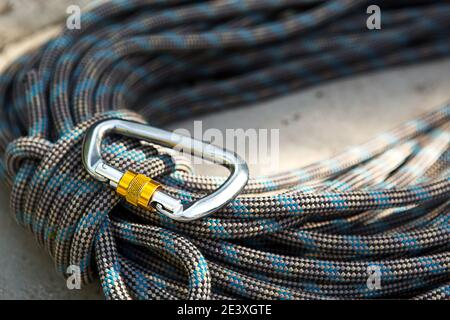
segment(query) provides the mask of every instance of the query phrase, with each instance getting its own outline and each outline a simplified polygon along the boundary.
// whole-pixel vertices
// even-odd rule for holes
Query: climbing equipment
[[[0,150],[4,160],[1,164],[2,177],[12,185],[11,206],[18,222],[31,231],[51,255],[59,272],[65,274],[69,265],[79,266],[83,283],[99,278],[107,299],[236,299],[339,299],[386,298],[448,299],[450,295],[449,204],[450,183],[449,136],[450,108],[449,104],[325,160],[301,168],[267,176],[247,178],[246,164],[226,151],[207,148],[206,157],[224,165],[232,172],[229,178],[202,176],[191,173],[187,159],[172,150],[173,136],[160,129],[172,121],[259,101],[335,78],[392,66],[448,56],[450,51],[450,4],[440,1],[396,1],[314,0],[170,1],[115,0],[82,13],[81,30],[66,30],[43,46],[20,57],[0,74]],[[366,29],[367,8],[372,3],[381,6],[382,24],[380,31]],[[202,147],[195,143],[186,147],[195,153]],[[381,286],[368,284],[378,274]]]
[[[130,203],[145,209],[151,207],[177,221],[188,221],[198,219],[217,211],[234,198],[241,192],[248,180],[248,169],[246,163],[237,155],[213,145],[145,125],[117,119],[100,122],[87,131],[83,146],[83,164],[90,174],[101,181],[107,181],[116,188],[116,192]],[[154,142],[170,148],[176,148],[181,152],[186,152],[226,167],[230,170],[231,174],[222,187],[213,193],[198,201],[185,210],[180,201],[160,191],[160,185],[144,175],[128,171],[124,173],[105,163],[101,158],[101,139],[109,132],[119,133],[125,136],[133,137]]]

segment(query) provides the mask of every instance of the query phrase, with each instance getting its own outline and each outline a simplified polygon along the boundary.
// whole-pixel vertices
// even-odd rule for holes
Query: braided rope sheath
[[[383,29],[372,33],[365,26],[367,2],[351,0],[261,0],[188,2],[183,0],[157,1],[112,1],[83,14],[81,30],[66,30],[39,49],[21,57],[0,75],[0,149],[4,158],[1,174],[12,184],[11,205],[18,222],[35,234],[37,241],[47,249],[63,275],[70,264],[80,266],[84,283],[99,275],[105,296],[110,299],[220,299],[225,298],[288,299],[393,298],[450,299],[449,209],[450,109],[448,105],[329,159],[294,170],[265,177],[251,178],[242,195],[215,214],[194,222],[180,223],[161,215],[128,205],[104,184],[90,177],[81,164],[81,143],[87,129],[99,120],[118,118],[150,123],[157,126],[189,116],[254,102],[333,78],[370,70],[446,56],[450,51],[450,5],[439,1],[417,0],[411,5],[396,1],[376,1],[383,9]],[[111,136],[103,142],[103,158],[117,168],[142,173],[159,181],[164,191],[186,202],[194,201],[218,187],[223,181],[223,177],[205,177],[178,170],[173,159],[161,148],[123,137]],[[378,266],[381,278],[381,287],[375,290],[367,286],[368,268]]]

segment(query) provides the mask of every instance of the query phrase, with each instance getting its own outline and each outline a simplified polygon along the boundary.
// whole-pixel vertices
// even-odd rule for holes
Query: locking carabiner
[[[207,143],[177,134],[142,124],[124,120],[113,119],[99,122],[93,126],[87,131],[83,144],[83,163],[87,171],[94,177],[103,182],[107,182],[115,189],[117,194],[125,198],[129,203],[146,209],[153,208],[172,219],[179,221],[192,221],[206,216],[221,208],[237,196],[245,186],[249,177],[247,164],[236,154]],[[230,175],[221,187],[214,192],[189,205],[185,208],[181,202],[163,192],[159,184],[144,175],[130,171],[123,172],[106,163],[101,157],[101,141],[107,133],[114,133],[158,144],[170,148],[176,148],[182,152],[187,152],[193,155],[224,166],[230,171]]]

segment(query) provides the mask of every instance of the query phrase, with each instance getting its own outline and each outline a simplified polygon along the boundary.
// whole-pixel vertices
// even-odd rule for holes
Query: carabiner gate
[[[116,190],[117,194],[125,198],[129,203],[146,209],[153,208],[172,219],[179,221],[192,221],[208,215],[221,208],[237,196],[245,186],[248,180],[248,168],[245,162],[236,154],[207,143],[177,134],[142,124],[124,120],[113,119],[99,122],[93,126],[87,131],[83,144],[83,163],[87,171],[98,180],[109,183]],[[187,152],[193,155],[224,166],[229,169],[230,175],[221,187],[211,194],[204,197],[186,207],[178,200],[163,192],[159,184],[144,175],[130,171],[123,172],[106,163],[101,157],[101,141],[107,133],[114,133],[155,143],[171,148],[176,148],[183,152]]]

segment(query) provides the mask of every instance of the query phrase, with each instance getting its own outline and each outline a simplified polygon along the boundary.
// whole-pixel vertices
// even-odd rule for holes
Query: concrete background
[[[87,5],[90,0],[0,0],[0,49],[8,44],[31,34],[36,34],[41,32],[42,28],[60,21],[65,14],[67,7],[72,4],[83,5]]]
[[[246,108],[205,116],[198,119],[203,121],[203,130],[210,128],[224,129],[229,128],[274,128],[280,130],[280,152],[278,168],[250,164],[251,175],[257,175],[274,171],[291,169],[329,156],[350,145],[363,142],[371,137],[404,121],[408,120],[449,100],[450,96],[450,58],[437,61],[409,67],[396,68],[385,71],[329,82],[294,94]],[[9,189],[2,184],[0,188],[0,299],[102,299],[99,283],[96,282],[79,290],[71,291],[66,288],[64,279],[56,273],[50,257],[43,249],[39,248],[31,234],[16,224],[9,210]],[[78,1],[34,1],[52,10],[47,19],[38,19],[35,26],[17,22],[27,18],[22,13],[21,18],[3,20],[0,13],[0,70],[23,50],[44,40],[56,32],[51,25],[63,17],[67,3],[73,4]],[[193,129],[193,121],[184,121],[171,125],[171,129],[182,128]],[[23,28],[14,36],[5,36],[5,20],[11,28]],[[6,14],[21,15],[16,12],[19,2],[24,7],[33,1],[14,1],[13,10]],[[50,3],[58,3],[58,7],[46,6]],[[0,12],[2,12],[2,4],[6,1],[0,0]],[[36,6],[35,10],[41,10],[43,6]],[[201,172],[205,172],[205,168],[199,168]]]

